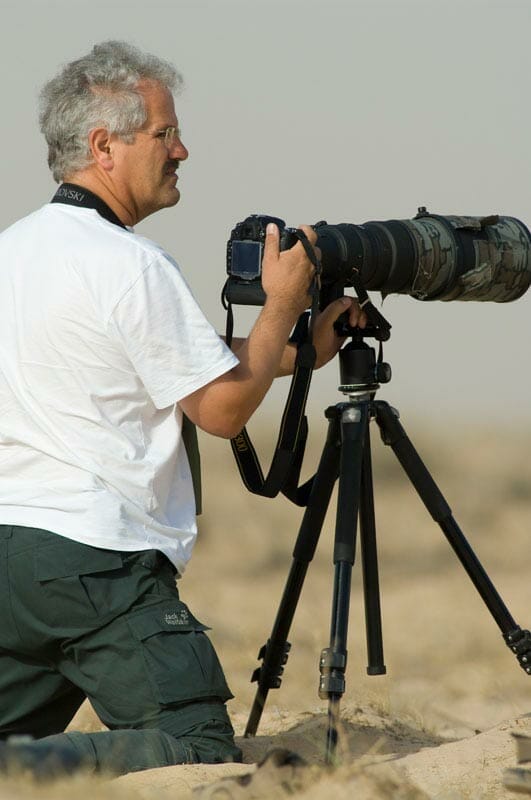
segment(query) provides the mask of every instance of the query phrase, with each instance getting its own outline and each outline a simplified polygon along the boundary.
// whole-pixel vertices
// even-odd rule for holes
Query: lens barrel
[[[356,274],[366,289],[379,291],[386,295],[393,293],[407,294],[419,300],[470,300],[507,302],[520,298],[531,285],[531,234],[522,222],[512,217],[473,217],[432,215],[422,208],[414,219],[367,222],[361,225],[343,223],[335,225],[319,224],[317,245],[321,250],[323,284],[351,285]]]

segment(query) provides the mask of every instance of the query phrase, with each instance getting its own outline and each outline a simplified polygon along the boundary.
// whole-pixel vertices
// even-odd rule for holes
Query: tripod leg
[[[330,635],[330,645],[321,653],[320,668],[321,674],[319,696],[329,700],[327,744],[326,760],[328,764],[334,764],[338,739],[340,699],[345,690],[345,672],[347,657],[347,641],[351,578],[352,568],[355,558],[357,522],[359,507],[364,443],[366,438],[369,416],[368,401],[356,406],[345,404],[341,412],[341,453],[339,469],[339,484],[335,536],[334,553],[335,574]]]
[[[432,517],[439,525],[501,631],[507,644],[515,653],[520,664],[527,673],[531,675],[531,633],[520,628],[512,617],[453,517],[450,508],[412,444],[399,421],[397,413],[385,402],[379,401],[374,403],[376,418],[384,443],[391,446],[400,463]]]
[[[367,673],[371,675],[381,675],[387,673],[384,661],[381,615],[375,519],[370,440],[370,429],[368,426],[363,454],[361,485],[361,493],[359,517],[360,521],[360,541],[361,547],[365,613],[368,660]]]
[[[286,584],[271,635],[267,643],[260,651],[259,656],[262,660],[262,665],[253,672],[252,680],[259,683],[244,735],[248,738],[256,733],[269,690],[280,686],[283,666],[286,662],[289,648],[287,639],[308,567],[313,558],[329,503],[331,494],[338,475],[340,439],[338,422],[333,408],[328,411],[329,423],[327,438],[313,483],[308,505],[304,514],[294,549],[292,566]]]

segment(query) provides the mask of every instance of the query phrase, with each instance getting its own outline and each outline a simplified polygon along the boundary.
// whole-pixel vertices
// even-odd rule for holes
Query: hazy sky
[[[180,171],[181,203],[140,224],[138,230],[164,244],[181,264],[207,316],[222,330],[225,318],[218,298],[225,276],[225,245],[232,226],[250,213],[263,212],[282,217],[291,225],[325,219],[332,223],[411,218],[421,204],[440,214],[509,214],[531,223],[531,179],[529,79],[531,72],[531,2],[436,1],[412,2],[282,0],[208,0],[152,2],[0,0],[0,63],[5,90],[3,123],[0,127],[2,170],[1,228],[48,200],[54,189],[36,120],[36,97],[41,84],[65,62],[84,54],[97,41],[121,37],[174,62],[184,75],[187,88],[176,104],[190,158]],[[454,419],[529,424],[531,383],[529,334],[531,291],[520,300],[506,305],[471,303],[422,303],[407,297],[390,296],[382,307],[394,329],[384,354],[393,366],[393,382],[378,393],[400,409],[405,425],[421,418],[442,430]],[[310,400],[312,415],[339,400],[337,362],[315,377]],[[237,310],[237,334],[245,334],[255,313]],[[266,409],[283,397],[288,387],[284,380]]]

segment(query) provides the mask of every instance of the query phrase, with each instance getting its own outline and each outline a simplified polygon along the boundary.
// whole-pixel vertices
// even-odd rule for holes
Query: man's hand
[[[341,297],[328,305],[316,318],[314,329],[313,341],[316,351],[316,361],[315,368],[322,367],[335,356],[345,342],[345,337],[340,337],[334,329],[334,324],[343,312],[348,312],[350,326],[364,328],[368,322],[365,313],[354,298],[348,297]]]
[[[279,252],[279,232],[276,225],[270,224],[267,229],[266,240],[262,265],[262,283],[268,302],[276,304],[283,315],[291,315],[294,311],[299,317],[311,304],[311,298],[304,288],[309,289],[315,269],[307,257],[302,244],[299,242],[289,250]],[[333,326],[342,313],[348,312],[350,327],[365,327],[367,320],[357,301],[350,297],[342,297],[329,304],[318,316],[315,323],[313,341],[316,351],[316,361],[315,368],[321,367],[333,358],[345,342],[345,338],[338,336]],[[317,234],[313,228],[304,225],[300,228],[305,232],[310,244],[314,245],[317,239]],[[292,372],[292,364],[287,365],[283,358],[278,375]],[[319,249],[315,248],[319,257]]]
[[[285,317],[295,319],[311,304],[311,298],[308,292],[314,275],[315,269],[307,256],[302,243],[298,242],[288,250],[280,251],[280,236],[278,227],[271,222],[267,227],[262,267],[262,285],[267,298],[266,302],[277,306]],[[303,225],[299,227],[305,233],[311,245],[315,244],[318,234],[309,226]]]

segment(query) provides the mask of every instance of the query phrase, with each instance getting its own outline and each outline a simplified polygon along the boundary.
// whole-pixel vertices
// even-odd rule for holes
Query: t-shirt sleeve
[[[114,308],[109,323],[112,333],[118,338],[157,408],[164,408],[177,402],[228,371],[237,364],[238,360],[218,335],[204,316],[176,264],[168,257],[161,255],[153,260],[121,298]]]

